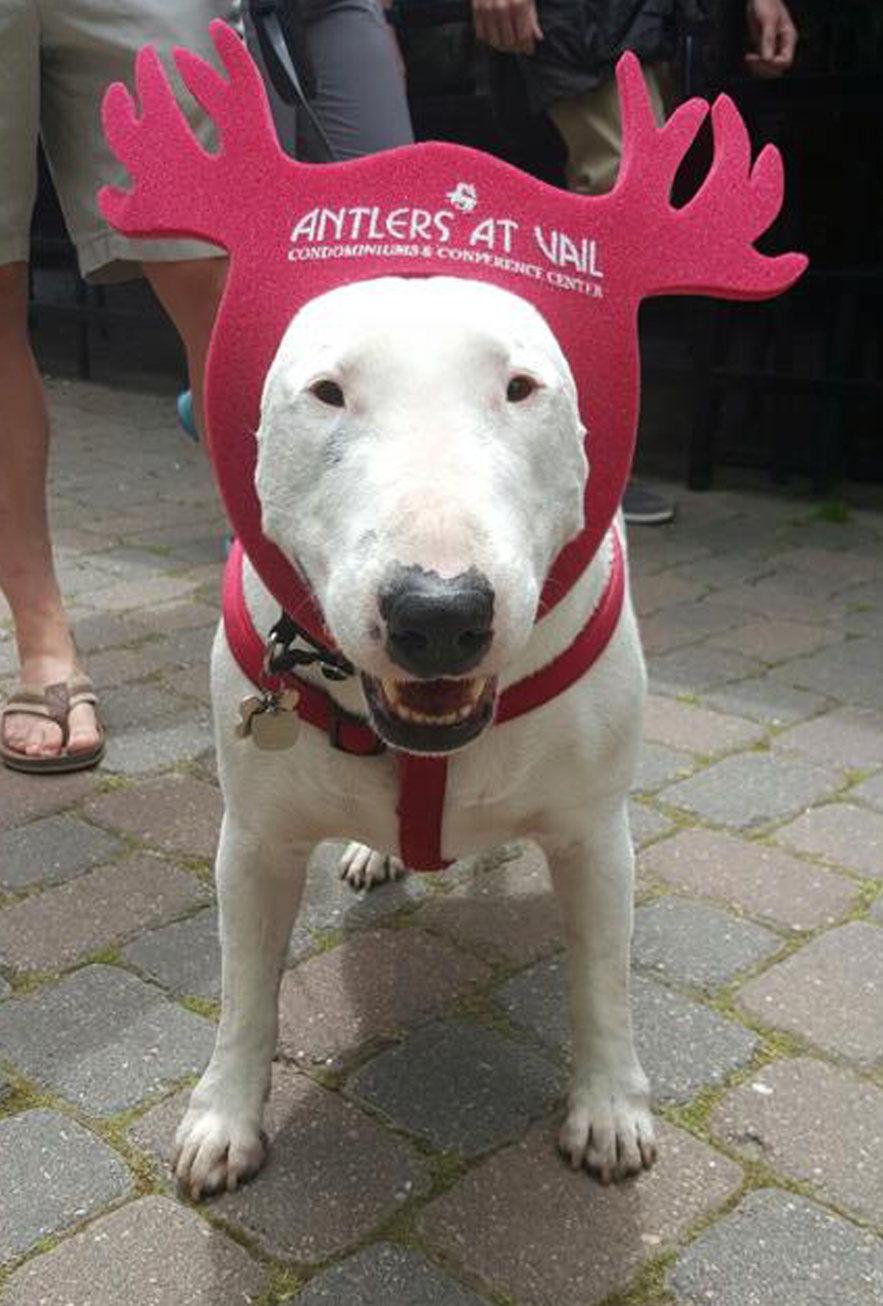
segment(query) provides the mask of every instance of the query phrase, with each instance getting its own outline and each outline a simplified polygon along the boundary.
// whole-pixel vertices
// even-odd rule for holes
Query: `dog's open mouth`
[[[455,678],[440,678],[425,680],[396,680],[375,678],[363,673],[361,678],[373,725],[379,736],[392,747],[411,752],[428,753],[445,753],[462,747],[476,737],[492,720],[496,698],[497,677]]]

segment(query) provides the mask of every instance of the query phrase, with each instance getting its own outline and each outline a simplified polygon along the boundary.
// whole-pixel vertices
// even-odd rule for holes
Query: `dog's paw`
[[[264,1163],[267,1149],[266,1138],[258,1125],[215,1109],[190,1107],[177,1131],[172,1162],[179,1187],[195,1200],[224,1191],[231,1192],[256,1174]]]
[[[642,1091],[623,1091],[602,1080],[584,1089],[575,1089],[570,1096],[567,1116],[559,1134],[559,1149],[573,1169],[585,1168],[605,1185],[637,1174],[653,1165],[657,1155],[652,1116],[649,1106],[649,1093]]]
[[[359,842],[349,842],[340,858],[339,866],[340,876],[354,889],[370,888],[376,885],[397,880],[405,874],[405,867],[397,857],[382,854]]]

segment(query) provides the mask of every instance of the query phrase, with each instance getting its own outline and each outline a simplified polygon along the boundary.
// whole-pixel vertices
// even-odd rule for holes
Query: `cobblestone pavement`
[[[208,1056],[217,1012],[218,965],[210,865],[221,808],[212,762],[206,662],[216,613],[222,530],[204,461],[173,429],[169,399],[55,381],[54,515],[60,567],[85,661],[100,686],[111,744],[100,772],[57,779],[0,774],[0,1294],[1,1306],[227,1306],[295,1301],[301,1306],[663,1306],[869,1306],[883,1300],[883,987],[883,515],[773,493],[768,486],[686,495],[673,526],[632,531],[636,594],[652,676],[643,769],[634,798],[634,831],[640,851],[633,994],[641,1053],[655,1086],[662,1143],[659,1167],[633,1184],[606,1190],[561,1165],[553,1147],[567,1060],[558,922],[537,854],[512,844],[490,859],[360,896],[339,888],[330,847],[318,852],[282,986],[279,1053],[270,1110],[271,1164],[245,1191],[196,1206],[176,1196],[165,1158],[184,1094]],[[15,664],[7,613],[0,629],[0,687],[9,688]]]

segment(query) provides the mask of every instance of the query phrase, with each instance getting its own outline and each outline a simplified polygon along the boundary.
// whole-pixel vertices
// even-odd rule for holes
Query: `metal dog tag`
[[[269,694],[257,708],[253,708],[248,699],[240,706],[241,715],[248,713],[247,733],[251,735],[257,747],[263,750],[272,751],[286,749],[295,743],[299,733],[300,722],[295,710],[300,697],[296,690],[285,690],[278,694]]]
[[[290,711],[281,711],[273,706],[253,718],[251,734],[257,747],[266,751],[282,750],[291,747],[296,741],[299,733],[300,723],[298,717]]]
[[[265,710],[267,701],[265,697],[260,695],[249,695],[241,700],[239,707],[240,720],[236,727],[236,733],[241,739],[251,734],[251,720],[254,715]]]

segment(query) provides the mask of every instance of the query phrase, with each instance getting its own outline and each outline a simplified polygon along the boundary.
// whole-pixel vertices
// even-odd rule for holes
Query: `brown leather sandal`
[[[59,773],[77,771],[95,766],[101,759],[105,750],[105,733],[101,724],[97,721],[99,737],[95,747],[71,753],[66,750],[69,737],[69,714],[72,708],[84,703],[97,705],[97,699],[91,679],[84,674],[76,674],[67,681],[48,685],[42,688],[23,684],[9,697],[0,712],[0,731],[7,715],[18,714],[34,716],[54,721],[62,731],[61,752],[45,755],[30,755],[10,747],[0,735],[0,758],[7,767],[17,771],[35,773]]]

